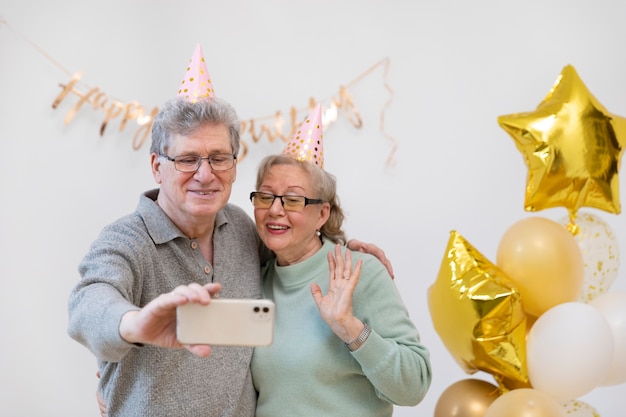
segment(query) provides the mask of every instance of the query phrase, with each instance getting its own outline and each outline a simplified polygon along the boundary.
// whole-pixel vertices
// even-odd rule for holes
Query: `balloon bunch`
[[[571,66],[566,66],[549,93],[534,111],[498,117],[499,124],[514,140],[528,167],[525,211],[535,211],[558,206],[568,209],[568,216],[558,221],[536,216],[522,219],[508,228],[499,242],[495,264],[484,256],[456,231],[452,230],[436,281],[428,290],[428,302],[434,326],[446,347],[463,370],[470,374],[480,371],[492,374],[497,385],[478,379],[460,380],[446,389],[437,402],[434,417],[557,417],[561,416],[600,417],[595,409],[577,398],[598,387],[626,383],[626,291],[609,291],[619,271],[619,251],[616,237],[607,223],[592,213],[578,213],[583,206],[620,214],[618,172],[626,138],[626,119],[610,114],[589,92]]]

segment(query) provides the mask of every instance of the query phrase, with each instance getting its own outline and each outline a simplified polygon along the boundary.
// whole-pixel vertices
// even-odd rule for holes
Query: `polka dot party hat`
[[[215,94],[206,65],[204,57],[199,43],[198,43],[188,66],[184,77],[181,83],[177,96],[183,98],[189,102],[194,103],[200,100],[214,97]]]
[[[308,162],[323,168],[323,136],[322,113],[322,105],[318,103],[290,140],[282,153],[289,155],[298,160]]]

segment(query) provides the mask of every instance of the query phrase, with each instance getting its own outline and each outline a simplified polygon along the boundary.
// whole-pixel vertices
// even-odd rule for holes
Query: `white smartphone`
[[[273,342],[275,311],[275,304],[269,299],[211,299],[211,303],[205,306],[197,304],[188,304],[177,307],[177,339],[184,344],[199,344],[241,346],[268,346]]]

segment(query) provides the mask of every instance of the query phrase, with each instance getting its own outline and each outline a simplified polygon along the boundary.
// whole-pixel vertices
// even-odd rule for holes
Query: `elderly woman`
[[[373,256],[357,252],[352,253],[341,246],[346,240],[342,227],[343,215],[336,192],[335,178],[318,166],[283,154],[265,158],[259,167],[255,192],[251,193],[257,230],[262,240],[277,256],[262,268],[264,296],[273,299],[277,305],[275,336],[272,346],[255,348],[252,361],[253,382],[258,392],[256,417],[301,416],[391,416],[394,405],[414,406],[424,398],[431,381],[431,370],[428,351],[420,342],[418,333],[394,284],[383,264]]]

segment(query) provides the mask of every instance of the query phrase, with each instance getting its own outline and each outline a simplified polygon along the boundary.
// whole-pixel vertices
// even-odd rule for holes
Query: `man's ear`
[[[151,165],[153,177],[155,181],[157,184],[161,184],[162,181],[161,176],[160,169],[162,165],[161,163],[162,161],[160,157],[156,153],[152,153],[151,156]]]
[[[236,158],[234,161],[233,172],[232,182],[233,184],[236,180],[237,176],[237,164],[238,160]]]

